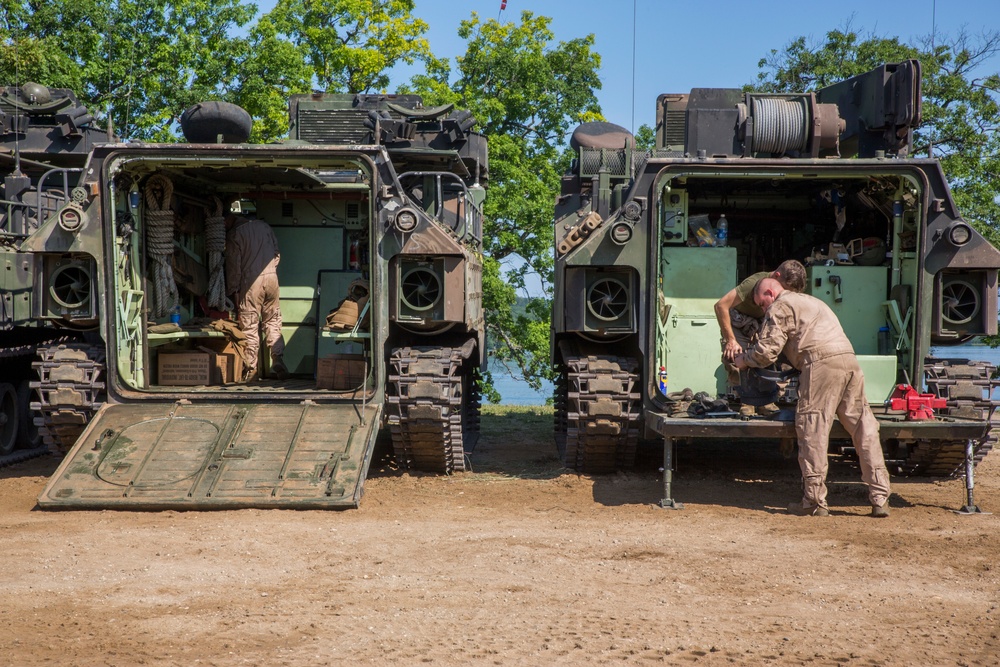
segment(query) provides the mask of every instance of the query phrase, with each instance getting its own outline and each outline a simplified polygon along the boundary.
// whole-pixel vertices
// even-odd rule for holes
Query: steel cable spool
[[[807,149],[808,137],[806,132],[807,116],[805,107],[800,99],[791,100],[765,97],[752,99],[752,106],[755,128],[753,151],[776,154],[784,154],[790,151],[803,151]]]
[[[174,277],[172,264],[174,227],[174,212],[169,208],[173,192],[173,186],[170,180],[161,174],[153,174],[146,183],[145,190],[148,223],[146,231],[147,245],[154,261],[154,317],[166,317],[178,303],[179,295]]]

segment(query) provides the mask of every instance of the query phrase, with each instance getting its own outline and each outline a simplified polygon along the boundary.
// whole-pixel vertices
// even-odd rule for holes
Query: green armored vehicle
[[[400,467],[447,473],[465,468],[465,454],[478,434],[479,396],[476,383],[485,347],[481,291],[481,211],[488,174],[487,147],[469,112],[424,107],[418,96],[312,94],[290,99],[291,138],[279,144],[248,145],[251,120],[239,106],[213,102],[194,106],[180,118],[187,144],[120,143],[96,129],[69,92],[36,86],[4,89],[6,168],[3,215],[4,307],[4,353],[18,374],[4,379],[15,387],[12,413],[21,425],[29,411],[48,445],[70,451],[38,502],[44,507],[356,507],[379,429],[387,426]],[[224,284],[225,216],[231,212],[267,222],[281,250],[278,275],[287,379],[272,379],[264,344],[257,378],[244,379],[245,353]],[[42,104],[31,90],[62,102]],[[27,406],[21,393],[26,384],[33,397]]]
[[[889,466],[902,473],[950,474],[964,462],[970,441],[978,461],[989,449],[990,363],[930,356],[931,347],[955,344],[996,331],[998,251],[960,217],[938,160],[912,156],[911,139],[921,113],[919,62],[911,61],[886,66],[814,93],[786,95],[745,93],[727,89],[694,89],[688,94],[664,94],[657,99],[656,144],[652,151],[636,151],[628,131],[607,123],[582,124],[571,139],[578,156],[564,179],[555,211],[556,264],[553,321],[553,361],[556,366],[556,440],[568,466],[597,473],[631,465],[640,439],[664,438],[666,454],[679,441],[697,443],[700,438],[749,439],[795,437],[785,410],[774,419],[740,416],[721,361],[720,330],[714,311],[715,302],[749,276],[794,258],[807,265],[807,292],[825,301],[837,314],[853,344],[865,374],[867,396],[880,421],[882,440]],[[796,381],[770,377],[778,407],[793,407]],[[848,441],[837,423],[833,440]]]

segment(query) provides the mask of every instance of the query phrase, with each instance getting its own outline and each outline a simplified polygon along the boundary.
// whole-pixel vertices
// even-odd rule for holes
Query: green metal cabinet
[[[836,265],[832,266],[807,266],[807,283],[806,292],[824,301],[835,312],[857,355],[876,355],[878,350],[877,343],[878,330],[887,324],[882,304],[887,300],[889,267],[877,266]]]
[[[704,391],[713,396],[726,392],[726,373],[721,364],[720,332],[714,312],[714,303],[736,285],[736,248],[711,248],[663,247],[661,258],[660,286],[663,306],[657,329],[659,365],[666,368],[668,379],[667,391],[677,391],[689,388],[696,392]]]

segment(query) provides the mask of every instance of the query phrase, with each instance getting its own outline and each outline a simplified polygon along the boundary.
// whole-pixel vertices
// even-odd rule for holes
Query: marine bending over
[[[766,313],[757,341],[734,359],[738,369],[771,366],[781,354],[792,366],[801,371],[795,420],[799,449],[798,459],[802,473],[803,499],[787,508],[794,514],[828,516],[826,478],[828,470],[828,445],[833,419],[835,415],[850,435],[861,465],[862,479],[867,485],[872,517],[888,517],[890,485],[879,438],[879,426],[865,397],[864,377],[851,344],[834,312],[821,299],[787,290],[775,278],[763,278],[755,289],[755,301]]]

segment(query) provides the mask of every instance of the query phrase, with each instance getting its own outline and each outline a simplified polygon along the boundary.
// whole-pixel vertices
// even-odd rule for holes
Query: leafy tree
[[[3,84],[12,85],[22,82],[44,82],[53,87],[70,89],[75,91],[84,89],[83,70],[57,47],[59,40],[49,37],[39,39],[28,37],[15,41],[9,41],[0,35],[0,80]]]
[[[254,119],[250,142],[264,143],[288,136],[288,100],[294,94],[309,93],[313,88],[313,72],[306,60],[302,49],[279,34],[276,25],[269,16],[263,16],[250,31],[247,39],[249,46],[248,55],[241,64],[238,79],[233,82],[233,89],[230,101],[242,106]]]
[[[481,21],[476,12],[460,24],[459,36],[468,41],[465,55],[457,59],[457,78],[450,83],[451,67],[447,60],[429,60],[427,73],[413,78],[412,86],[430,104],[454,103],[473,112],[490,143],[490,191],[486,201],[484,293],[485,308],[490,314],[487,324],[492,348],[499,359],[516,363],[531,387],[538,389],[543,378],[551,377],[549,341],[553,253],[553,209],[561,177],[571,158],[565,150],[568,132],[580,122],[601,118],[595,91],[600,88],[600,56],[592,50],[594,35],[555,44],[549,18],[523,11],[519,23],[501,23],[496,20]],[[542,294],[532,294],[522,314],[512,310],[518,294],[527,295],[529,284],[541,282]]]
[[[428,28],[426,22],[412,15],[414,0],[279,0],[274,9],[262,19],[262,23],[271,23],[276,34],[284,37],[301,50],[305,60],[311,68],[315,83],[319,89],[330,92],[368,93],[385,90],[390,83],[389,70],[399,63],[411,64],[431,57],[428,41],[423,36]]]
[[[84,84],[83,62],[74,57],[74,48],[79,49],[92,42],[93,28],[86,24],[86,17],[76,10],[86,11],[88,7],[85,1],[74,7],[67,7],[67,26],[60,25],[57,3],[30,3],[23,0],[0,0],[0,83],[13,86],[27,81],[40,82],[53,87],[62,87],[80,91]]]
[[[389,70],[399,63],[412,64],[418,60],[433,61],[427,40],[423,36],[428,27],[426,22],[413,16],[414,0],[279,0],[272,11],[261,17],[248,34],[248,57],[241,63],[231,98],[256,118],[250,141],[265,142],[286,136],[288,126],[287,103],[290,96],[315,90],[330,92],[370,93],[384,91],[390,83]]]
[[[2,0],[5,22],[0,28],[0,79],[11,82],[34,80],[45,85],[70,88],[94,111],[109,116],[119,134],[127,139],[172,140],[179,112],[197,101],[226,97],[229,80],[248,51],[246,41],[231,34],[252,20],[257,8],[240,0],[118,0],[112,4],[99,0]]]
[[[914,132],[914,154],[935,156],[940,159],[959,208],[981,231],[995,242],[1000,241],[1000,205],[996,198],[1000,182],[1000,75],[996,72],[982,72],[985,63],[1000,52],[1000,31],[994,30],[973,37],[963,30],[953,39],[935,40],[924,38],[914,45],[905,44],[895,37],[862,36],[848,24],[845,28],[829,32],[821,45],[810,45],[804,37],[797,38],[781,51],[773,50],[758,63],[760,68],[756,88],[768,92],[788,92],[813,90],[870,70],[884,63],[913,58],[920,60],[923,74],[923,125]]]
[[[643,124],[638,129],[635,135],[635,147],[640,150],[651,151],[655,146],[655,132],[653,128],[647,124]]]

